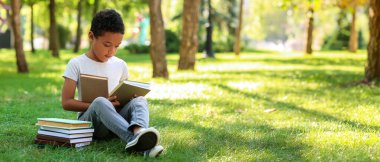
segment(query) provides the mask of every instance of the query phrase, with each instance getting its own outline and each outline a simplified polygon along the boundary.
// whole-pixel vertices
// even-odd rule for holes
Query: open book
[[[104,97],[113,96],[117,96],[118,101],[119,101],[122,106],[129,102],[134,96],[134,95],[141,96],[145,96],[149,91],[150,93],[150,85],[149,83],[145,83],[133,81],[128,81],[128,80],[121,82],[112,90],[110,94],[108,94],[108,80],[107,78],[90,75],[85,74],[81,74],[80,77],[81,97],[82,101],[90,103],[97,97],[101,96]]]

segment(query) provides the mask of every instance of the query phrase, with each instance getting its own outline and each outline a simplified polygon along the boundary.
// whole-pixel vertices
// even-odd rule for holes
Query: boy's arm
[[[61,103],[64,110],[81,112],[85,111],[89,107],[90,103],[87,103],[79,101],[74,99],[76,86],[76,81],[73,80],[65,77],[64,83],[62,89]]]
[[[61,103],[64,110],[80,112],[83,112],[87,110],[90,104],[91,103],[82,102],[74,99],[76,86],[76,81],[73,80],[68,78],[64,77],[65,78],[62,90],[62,94]],[[121,105],[120,104],[116,97],[117,96],[112,96],[107,99],[112,103],[112,105],[116,107]]]

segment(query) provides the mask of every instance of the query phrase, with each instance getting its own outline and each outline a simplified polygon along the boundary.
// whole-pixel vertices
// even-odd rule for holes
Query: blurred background
[[[244,0],[243,5],[243,13],[242,17],[243,25],[241,29],[241,42],[242,50],[269,50],[282,51],[305,50],[307,39],[308,22],[310,17],[314,17],[314,31],[312,47],[315,50],[349,50],[350,37],[356,34],[357,49],[365,49],[368,41],[368,4],[360,1],[354,3],[349,0],[316,0],[312,1],[304,0],[275,0],[271,1],[253,0]],[[132,52],[143,53],[148,53],[150,41],[149,26],[149,8],[147,0],[69,0],[55,0],[54,8],[59,44],[59,49],[75,48],[75,43],[80,42],[79,48],[84,48],[88,46],[87,33],[90,27],[92,16],[101,9],[110,8],[116,9],[122,16],[125,22],[126,30],[122,48],[126,48]],[[228,52],[233,51],[235,32],[239,23],[239,6],[240,0],[210,0],[210,6],[207,0],[201,0],[199,10],[199,28],[198,33],[199,44],[198,51],[203,52],[206,39],[206,28],[210,25],[208,18],[210,11],[212,16],[213,44],[213,51],[218,52]],[[21,0],[20,25],[25,50],[38,49],[47,49],[49,45],[49,8],[50,0]],[[181,20],[184,0],[162,0],[161,7],[167,43],[167,53],[178,52],[181,28]],[[12,37],[10,25],[10,1],[2,0],[0,11],[0,48],[12,48]],[[80,23],[80,41],[76,41],[78,23]],[[354,31],[350,30],[353,26],[357,27]],[[310,13],[310,6],[314,11]]]

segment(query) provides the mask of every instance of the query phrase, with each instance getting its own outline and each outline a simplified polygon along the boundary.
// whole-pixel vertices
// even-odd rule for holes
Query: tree
[[[31,0],[29,0],[29,3],[28,3],[30,7],[30,15],[31,19],[30,22],[31,20],[30,27],[31,28],[30,31],[31,29],[30,35],[31,39],[30,41],[31,45],[31,49],[32,53],[35,53],[34,42],[33,43],[34,37],[34,6],[35,2]]]
[[[366,82],[370,82],[376,78],[380,78],[380,27],[379,29],[380,23],[380,0],[370,0],[369,11],[369,23],[370,37],[368,47],[368,57],[367,64],[365,72],[365,80]]]
[[[23,46],[23,41],[21,33],[20,13],[20,8],[21,8],[19,0],[12,0],[11,3],[12,12],[11,19],[14,38],[14,45],[16,52],[16,56],[17,68],[19,73],[27,73],[29,72],[28,67],[27,60],[26,62]]]
[[[239,22],[238,26],[236,30],[235,41],[235,48],[234,46],[235,55],[238,56],[240,55],[240,34],[242,26],[242,24],[243,18],[242,20],[243,12],[243,6],[244,0],[242,0],[240,1],[239,14]]]
[[[78,0],[77,9],[77,24],[76,39],[74,48],[73,52],[75,52],[75,53],[79,51],[79,49],[81,42],[81,23],[82,7],[82,0]]]
[[[195,61],[195,57],[198,47],[198,24],[199,12],[198,12],[200,4],[200,0],[184,0],[183,10],[182,21],[181,42],[180,49],[180,57],[178,65],[178,70],[194,70]]]
[[[149,4],[150,26],[151,41],[150,48],[150,56],[152,61],[153,69],[153,77],[159,77],[168,78],[169,76],[167,68],[167,64],[165,56],[166,52],[165,41],[165,37],[164,24],[161,9],[161,0],[149,0]]]
[[[313,36],[313,32],[314,24],[313,26],[314,20],[314,6],[311,4],[309,7],[307,15],[308,16],[308,20],[307,35],[306,50],[306,54],[310,54],[311,55],[313,51],[312,48]]]
[[[299,9],[306,9],[305,16],[306,14],[307,20],[307,26],[306,49],[305,53],[311,55],[313,51],[312,47],[313,43],[314,20],[314,15],[316,10],[320,9],[323,5],[330,3],[329,1],[315,0],[306,0],[308,1],[302,0],[279,0],[280,3],[282,8],[290,9],[294,10]]]
[[[223,14],[215,10],[215,14],[213,15],[218,15],[219,13],[221,17],[223,16],[226,23],[227,30],[229,34],[228,36],[229,36],[228,38],[232,45],[234,44],[235,34],[236,34],[236,30],[238,27],[239,16],[240,6],[237,1],[238,0],[227,0],[225,5],[227,5],[227,10],[226,14]]]
[[[59,57],[59,49],[58,38],[57,27],[55,13],[55,0],[50,0],[49,6],[50,20],[49,37],[49,45],[52,52],[53,57]]]
[[[206,36],[205,47],[206,57],[215,57],[214,54],[214,52],[212,46],[212,35],[213,27],[212,18],[213,14],[212,11],[211,0],[207,0],[208,4],[208,23],[206,25]],[[186,0],[185,0],[185,4],[186,2]],[[193,3],[195,3],[194,1]]]
[[[93,18],[98,11],[99,5],[99,0],[94,0],[93,10],[92,13]]]
[[[356,29],[356,16],[357,6],[363,5],[367,3],[367,0],[338,0],[338,6],[342,9],[347,9],[351,12],[352,18],[350,27],[350,32],[349,47],[349,51],[355,53],[358,47],[358,33]]]
[[[349,51],[355,53],[357,49],[358,43],[357,33],[356,28],[356,5],[354,5],[352,11],[352,17],[350,33],[349,47]]]

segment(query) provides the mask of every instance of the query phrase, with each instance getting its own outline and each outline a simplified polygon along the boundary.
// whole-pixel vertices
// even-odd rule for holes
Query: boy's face
[[[90,30],[89,34],[89,38],[91,41],[91,47],[89,55],[90,55],[90,58],[94,59],[99,62],[105,62],[110,58],[116,54],[117,49],[121,43],[121,42],[123,38],[123,34],[119,33],[108,32],[104,32],[103,35],[101,35],[97,37],[95,37],[93,33]]]

